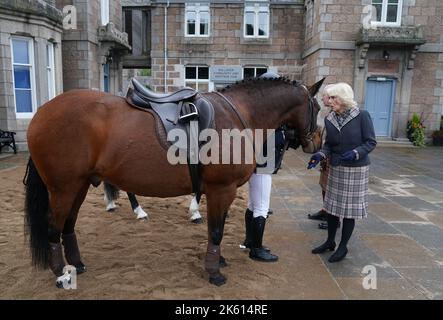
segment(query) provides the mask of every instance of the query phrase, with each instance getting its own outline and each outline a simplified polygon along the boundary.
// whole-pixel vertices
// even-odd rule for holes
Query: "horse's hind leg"
[[[127,193],[133,212],[137,215],[137,219],[147,219],[148,217],[148,215],[142,208],[139,204],[134,194],[129,192]]]
[[[117,207],[115,203],[115,201],[118,197],[119,190],[114,186],[106,182],[104,182],[104,199],[106,207],[106,212],[110,212],[114,211]]]
[[[63,256],[62,244],[60,242],[61,233],[64,231],[66,222],[69,221],[72,228],[70,226],[65,230],[73,229],[76,217],[74,219],[74,223],[72,223],[71,216],[75,204],[79,207],[83,201],[87,191],[87,187],[84,183],[82,187],[73,187],[73,185],[64,186],[63,190],[50,191],[50,212],[49,235],[50,255],[49,264],[52,271],[58,278],[57,281],[57,286],[61,287],[65,281],[69,281],[65,275],[65,262]],[[83,197],[79,196],[81,190],[82,191]]]
[[[224,259],[221,255],[220,245],[223,237],[224,227],[227,212],[236,195],[236,187],[234,186],[223,187],[219,186],[210,186],[205,187],[207,200],[207,206],[208,214],[207,218],[208,226],[208,245],[205,260],[205,268],[209,275],[209,282],[218,286],[222,285],[226,282],[226,278],[220,272],[220,265],[225,263]]]
[[[85,184],[82,188],[78,193],[74,201],[70,214],[66,220],[64,225],[62,237],[62,242],[64,249],[65,257],[69,265],[73,265],[76,269],[78,275],[86,271],[86,267],[81,260],[80,250],[79,249],[75,232],[75,226],[78,215],[79,210],[85,198],[89,188],[89,183],[85,183]]]

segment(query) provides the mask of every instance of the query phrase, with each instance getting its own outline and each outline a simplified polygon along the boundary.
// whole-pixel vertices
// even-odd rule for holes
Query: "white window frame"
[[[50,42],[48,42],[46,47],[47,53],[47,60],[48,60],[46,64],[47,75],[48,87],[48,100],[49,100],[53,99],[56,95],[55,76],[55,57],[54,59],[55,51],[55,47],[54,43]]]
[[[403,5],[403,0],[398,0],[397,9],[397,21],[395,22],[387,22],[386,20],[387,18],[388,0],[380,0],[382,1],[382,4],[381,21],[379,21],[371,20],[371,25],[374,26],[401,26],[402,11]],[[377,16],[376,15],[375,11],[373,16]],[[373,10],[375,10],[375,7],[373,7]]]
[[[268,3],[249,3],[249,5],[246,1],[244,11],[244,32],[243,34],[245,38],[262,38],[266,39],[269,38],[270,32],[270,8]],[[252,35],[248,35],[246,34],[247,30],[246,25],[246,13],[248,12],[253,12],[254,14],[254,34]],[[267,20],[266,22],[267,26],[266,35],[260,35],[258,34],[259,30],[259,14],[264,12],[267,13]]]
[[[209,70],[209,66],[205,65],[186,65],[184,70],[184,74],[185,80],[184,78],[185,84],[186,87],[186,83],[189,82],[195,83],[196,90],[199,91],[199,84],[203,83],[208,85],[208,92],[209,92],[211,88],[210,89]],[[196,68],[196,79],[187,79],[186,76],[186,68]],[[208,78],[206,79],[199,79],[198,76],[198,68],[207,68],[208,70]]]
[[[254,78],[257,77],[257,69],[264,69],[268,70],[265,72],[269,72],[269,67],[265,66],[258,66],[254,65],[250,66],[246,65],[247,66],[243,66],[242,71],[242,77],[244,80],[244,72],[246,68],[250,69],[254,69]]]
[[[185,37],[209,37],[210,35],[211,16],[210,7],[209,3],[205,4],[196,3],[188,4],[186,2],[185,9],[185,17],[184,21],[185,25],[184,31],[185,29]],[[200,34],[200,12],[208,12],[208,33],[206,34]],[[195,12],[196,19],[195,24],[195,34],[189,34],[187,19],[188,12]]]
[[[100,0],[101,14],[101,24],[102,26],[106,26],[110,21],[110,5],[109,0]]]
[[[16,36],[12,36],[10,40],[11,51],[12,73],[13,84],[14,106],[17,119],[27,119],[32,118],[35,113],[37,109],[37,104],[35,82],[35,71],[34,48],[34,41],[32,38]],[[30,78],[31,100],[31,104],[32,112],[17,112],[16,97],[15,90],[16,92],[15,83],[14,66],[25,66],[30,68]],[[14,57],[13,40],[18,40],[27,41],[28,45],[29,64],[14,63]]]

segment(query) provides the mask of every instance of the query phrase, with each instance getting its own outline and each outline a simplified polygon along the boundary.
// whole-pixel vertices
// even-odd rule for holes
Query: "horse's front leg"
[[[205,259],[205,268],[209,275],[209,282],[218,286],[222,285],[226,282],[226,278],[220,272],[220,261],[225,261],[221,256],[221,251],[220,247],[223,236],[225,220],[227,212],[236,195],[236,186],[228,186],[210,185],[205,187],[205,191],[207,199],[207,204],[208,242],[207,251]]]

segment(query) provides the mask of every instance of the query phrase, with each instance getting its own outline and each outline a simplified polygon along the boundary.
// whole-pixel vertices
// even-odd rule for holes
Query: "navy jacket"
[[[338,124],[333,117],[332,113],[327,117],[325,119],[326,137],[324,145],[321,151],[325,156],[330,157],[330,162],[332,166],[336,166],[357,167],[369,165],[370,161],[368,154],[374,149],[377,143],[375,137],[374,127],[369,112],[365,110],[357,110],[351,114],[353,114],[353,118],[342,126],[340,130],[337,128]],[[340,158],[343,153],[351,150],[356,150],[358,153],[358,159],[350,161],[342,161]]]

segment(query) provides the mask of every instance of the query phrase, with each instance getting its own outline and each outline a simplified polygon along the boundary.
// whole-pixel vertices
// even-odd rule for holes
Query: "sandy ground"
[[[292,274],[289,263],[268,264],[255,262],[249,259],[246,251],[240,250],[238,245],[242,242],[244,234],[243,214],[246,203],[246,188],[241,188],[229,214],[222,244],[222,252],[229,265],[221,271],[229,280],[222,288],[209,284],[203,265],[207,241],[206,210],[203,199],[201,211],[206,223],[194,226],[189,220],[188,209],[191,196],[165,199],[139,197],[139,202],[149,214],[149,221],[137,221],[125,194],[121,193],[118,210],[112,214],[105,212],[103,200],[103,187],[91,188],[85,201],[81,207],[76,229],[83,260],[89,270],[78,277],[77,290],[56,289],[54,285],[55,278],[49,270],[36,270],[31,267],[29,250],[24,237],[23,227],[24,189],[22,184],[27,156],[22,154],[0,161],[0,247],[0,299],[263,299],[282,298],[282,294],[290,291]],[[272,237],[265,245],[273,246]],[[267,224],[272,225],[272,218]]]

